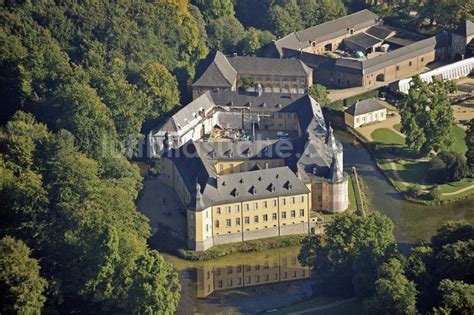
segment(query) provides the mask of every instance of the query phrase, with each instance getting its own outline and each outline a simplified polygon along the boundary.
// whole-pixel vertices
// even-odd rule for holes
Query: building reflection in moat
[[[251,264],[243,264],[219,267],[215,266],[206,266],[197,268],[197,298],[205,298],[214,292],[227,290],[238,289],[255,286],[273,284],[281,282],[311,278],[311,272],[309,268],[301,266],[296,256],[282,256],[274,258],[275,257],[258,259]]]

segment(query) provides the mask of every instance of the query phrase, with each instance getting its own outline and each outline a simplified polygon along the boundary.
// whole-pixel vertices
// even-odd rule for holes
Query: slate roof
[[[382,69],[390,65],[393,65],[411,58],[416,57],[443,47],[447,47],[448,43],[448,33],[443,33],[415,42],[411,44],[378,56],[373,58],[362,61],[362,66],[364,74],[373,72],[377,70]]]
[[[240,75],[262,75],[285,76],[306,76],[312,73],[312,69],[305,65],[304,63],[297,59],[282,59],[258,57],[242,56],[236,56],[227,58],[229,62],[237,72]]]
[[[219,106],[240,107],[245,107],[257,110],[260,108],[267,111],[278,111],[304,96],[301,94],[275,93],[262,93],[261,96],[254,92],[237,91],[239,92],[231,91],[221,91],[210,91],[209,94],[215,104]]]
[[[209,197],[212,198],[214,205],[243,201],[302,194],[308,194],[310,191],[302,181],[286,166],[281,167],[231,174],[223,175],[218,178],[216,188],[207,191]]]
[[[361,29],[369,27],[379,22],[379,16],[369,10],[365,9],[343,17],[317,25],[295,33],[292,33],[274,42],[274,45],[282,57],[284,48],[289,48],[293,50],[298,50],[302,48],[307,47],[313,42],[322,42],[348,33],[350,29],[354,29],[355,33]]]
[[[204,94],[194,100],[190,103],[185,106],[173,115],[164,125],[160,130],[171,132],[175,132],[179,130],[178,126],[185,127],[188,123],[196,118],[194,115],[198,116],[200,111],[202,110],[205,112],[209,111],[214,105],[214,103],[212,99],[208,93],[204,93]]]
[[[200,74],[199,75],[192,85],[194,86],[215,87],[232,87],[235,81],[237,76],[237,72],[232,66],[229,62],[225,55],[218,51],[216,51],[209,54],[205,60],[199,65],[200,69]]]
[[[363,100],[356,103],[344,111],[346,112],[353,116],[355,116],[359,115],[376,111],[385,108],[380,102],[374,99],[366,99],[368,100]]]
[[[372,47],[377,44],[379,44],[384,41],[383,40],[379,38],[373,36],[362,32],[349,37],[344,39],[342,43],[349,43],[353,45],[361,48],[365,51],[367,49]]]
[[[391,35],[393,35],[395,32],[392,30],[388,28],[381,25],[371,26],[367,31],[366,29],[365,33],[366,33],[380,39],[385,39]]]
[[[210,165],[214,163],[211,161],[224,160],[231,160],[235,161],[242,160],[247,160],[270,159],[281,158],[278,156],[279,150],[277,150],[278,144],[281,140],[276,139],[272,140],[243,141],[235,142],[202,142],[194,144],[200,152],[200,156],[207,158],[210,162]]]

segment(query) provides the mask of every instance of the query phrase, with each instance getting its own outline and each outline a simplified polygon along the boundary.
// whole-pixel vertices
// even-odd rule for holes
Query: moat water
[[[311,295],[311,275],[309,270],[300,266],[297,260],[299,247],[293,247],[277,250],[271,250],[260,253],[237,254],[207,262],[194,263],[185,261],[166,254],[165,259],[174,265],[180,273],[182,295],[178,309],[178,314],[241,313],[255,313],[288,305],[299,301]],[[474,201],[468,200],[441,206],[422,206],[403,200],[377,169],[368,152],[350,134],[338,133],[337,137],[344,145],[344,167],[349,171],[352,166],[356,166],[370,204],[370,210],[385,213],[394,222],[394,234],[402,250],[407,250],[415,243],[428,240],[444,222],[451,220],[465,220],[474,224]]]

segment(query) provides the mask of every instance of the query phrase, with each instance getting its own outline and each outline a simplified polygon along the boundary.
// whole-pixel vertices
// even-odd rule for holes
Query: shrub
[[[439,187],[435,187],[430,191],[429,195],[432,200],[439,200],[441,198],[442,194],[442,192],[440,188]]]
[[[420,194],[420,186],[417,184],[413,185],[408,186],[406,192],[405,192],[407,196],[414,198],[417,198]]]
[[[458,153],[452,152],[441,152],[431,160],[431,164],[428,172],[428,176],[430,180],[434,183],[441,184],[449,182],[458,181],[468,176],[469,172],[467,165],[466,160],[464,156]]]

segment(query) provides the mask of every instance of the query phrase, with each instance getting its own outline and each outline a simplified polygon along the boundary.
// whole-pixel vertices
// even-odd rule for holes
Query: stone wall
[[[308,222],[304,222],[306,223],[302,223],[287,225],[282,225],[280,228],[280,236],[296,234],[306,234],[310,232],[308,225]]]
[[[225,233],[227,234],[215,235],[213,237],[214,241],[214,245],[218,245],[232,243],[241,242],[242,240],[242,233]]]
[[[271,228],[267,228],[255,230],[248,231],[244,231],[243,235],[244,241],[253,240],[263,238],[267,238],[279,236],[279,232],[278,227],[273,227]]]

